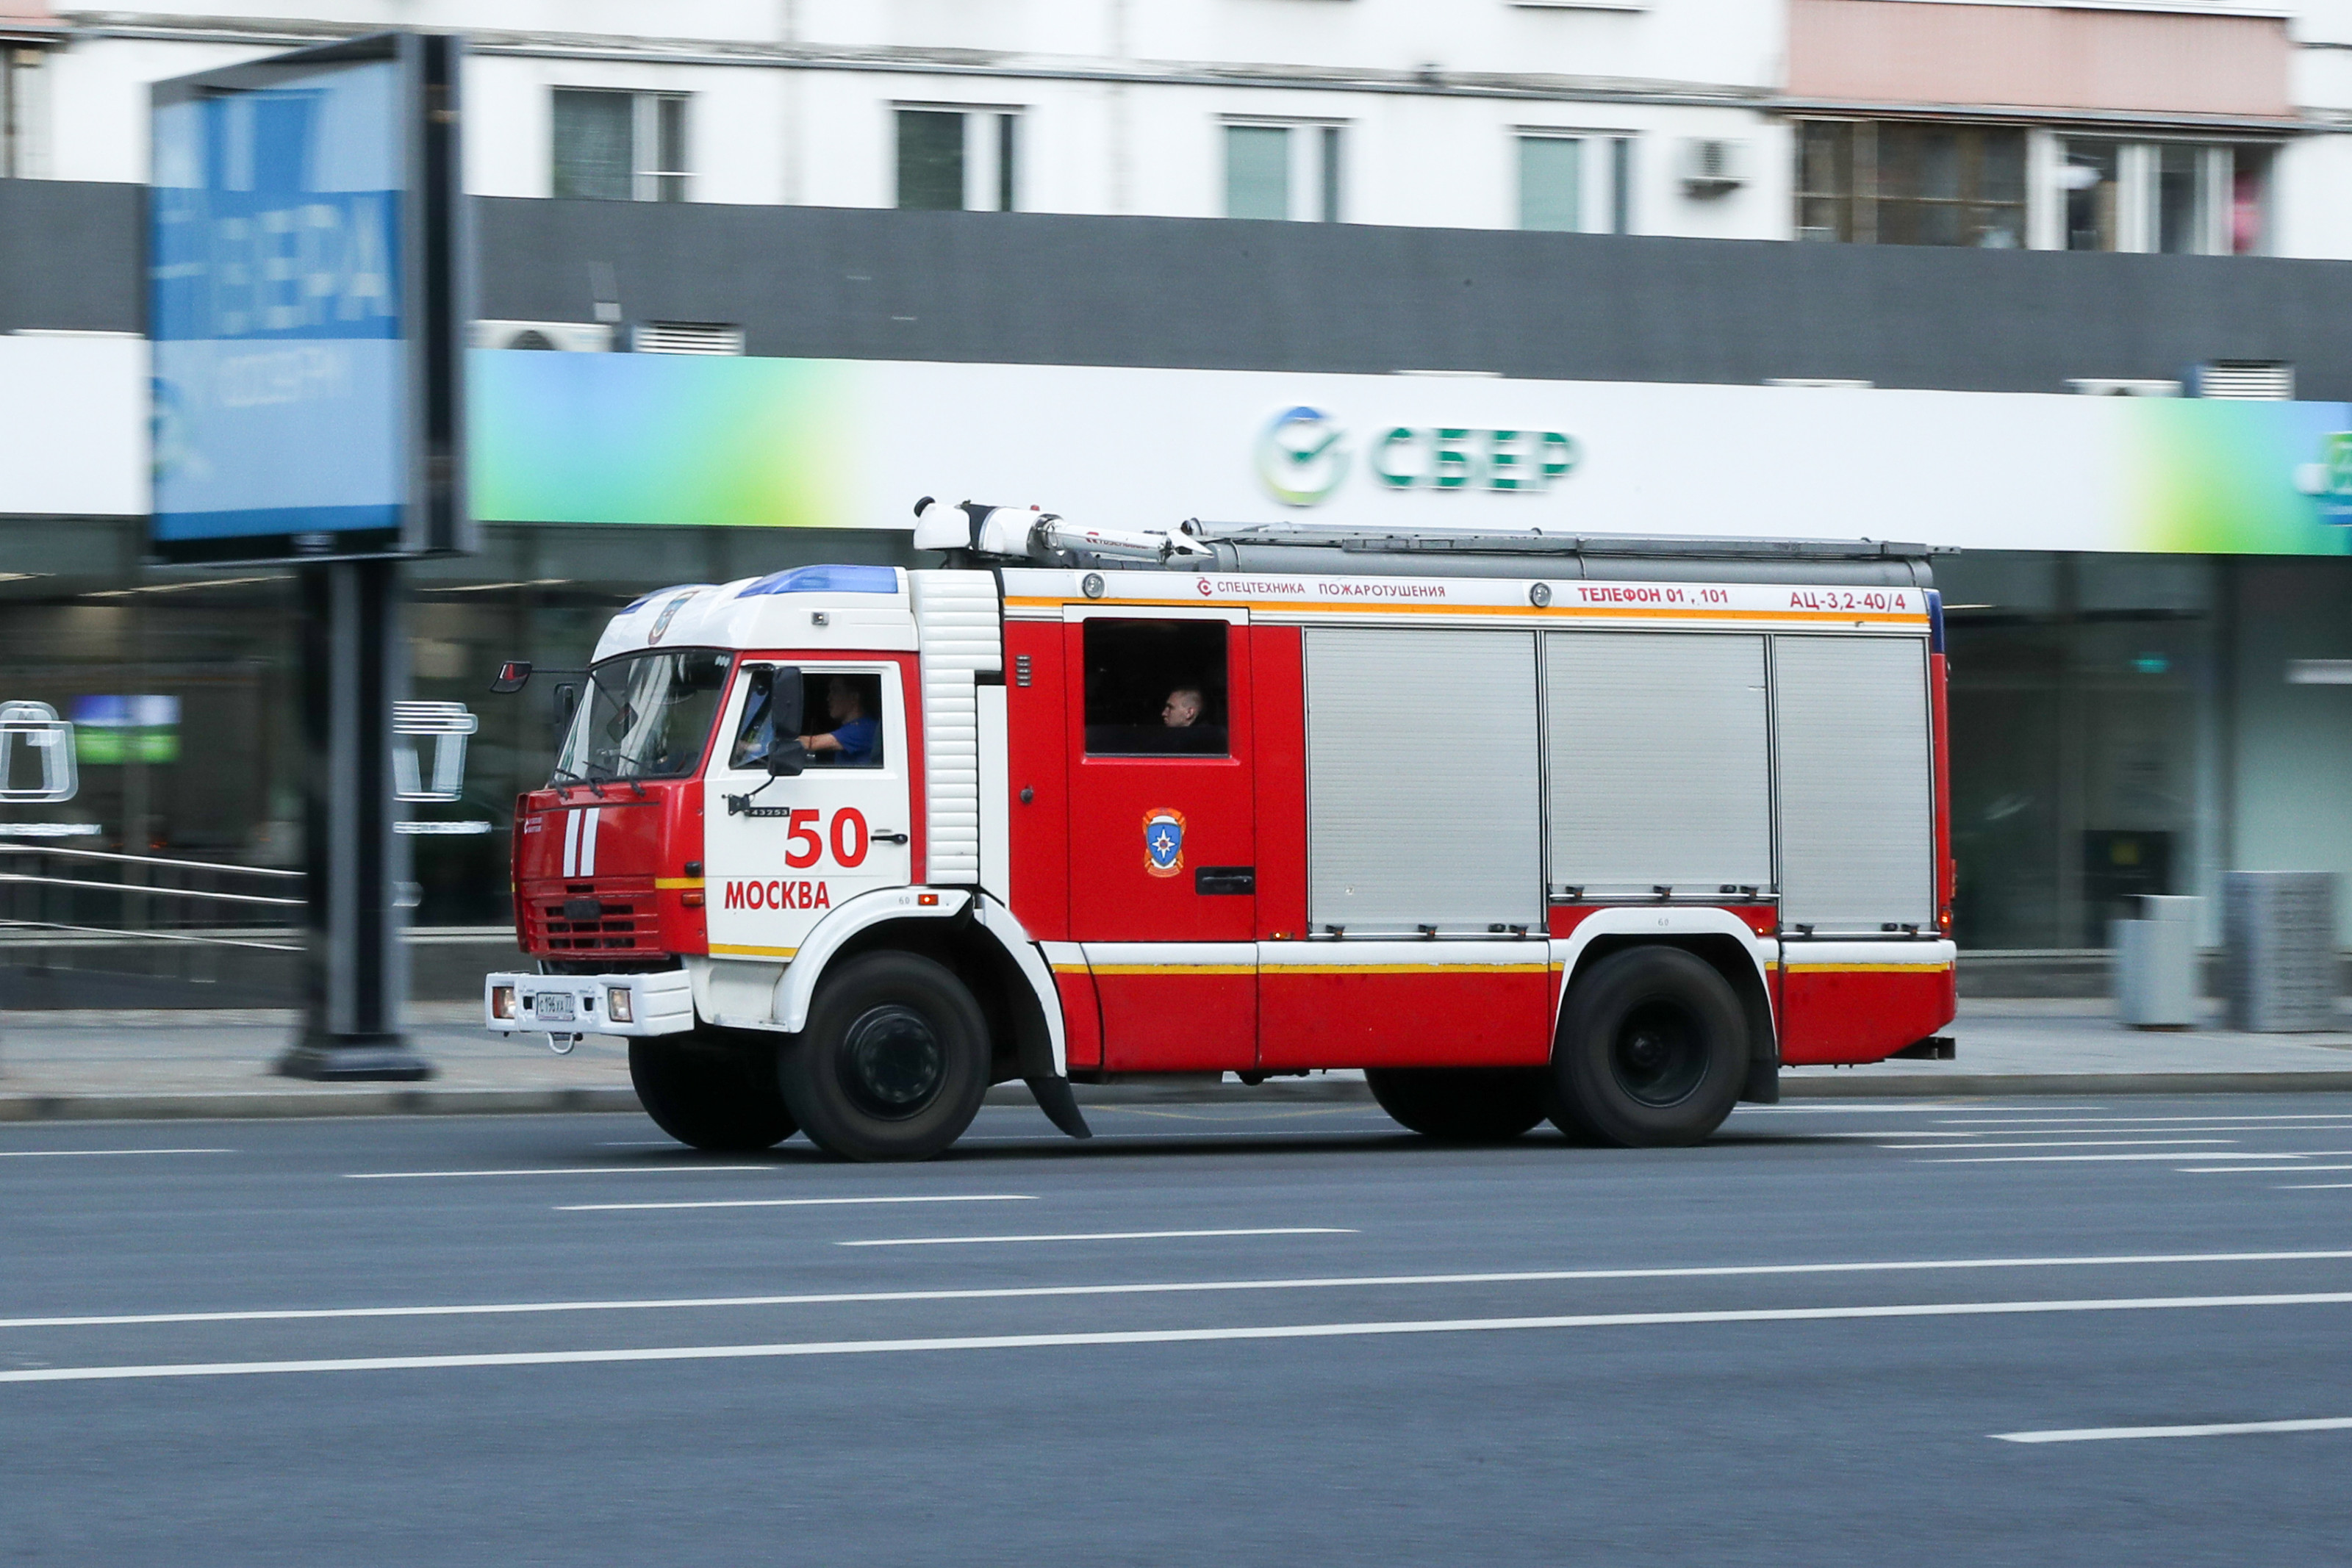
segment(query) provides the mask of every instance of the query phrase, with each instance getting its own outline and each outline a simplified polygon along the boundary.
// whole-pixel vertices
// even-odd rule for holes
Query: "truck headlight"
[[[633,1022],[632,993],[625,988],[607,988],[607,1017],[612,1021],[623,1023]]]
[[[520,1016],[517,988],[513,986],[496,986],[491,990],[491,1015],[499,1019],[514,1020]]]

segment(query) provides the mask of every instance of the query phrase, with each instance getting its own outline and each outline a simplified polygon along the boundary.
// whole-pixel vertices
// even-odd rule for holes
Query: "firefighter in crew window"
[[[828,711],[835,724],[832,731],[798,737],[800,744],[820,761],[844,767],[871,767],[878,764],[879,721],[866,713],[864,699],[856,684],[846,676],[835,675],[829,680],[826,691]]]
[[[1163,726],[1170,728],[1191,727],[1198,723],[1204,705],[1202,694],[1196,687],[1180,686],[1171,692],[1162,707],[1161,716]]]

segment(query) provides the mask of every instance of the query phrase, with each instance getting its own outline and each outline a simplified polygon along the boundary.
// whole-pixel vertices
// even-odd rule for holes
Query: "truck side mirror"
[[[772,731],[779,737],[801,735],[804,714],[803,673],[796,667],[781,666],[770,671]]]
[[[527,661],[511,660],[502,663],[490,688],[495,695],[509,695],[522,689],[532,673],[532,664]]]
[[[767,752],[767,769],[772,777],[795,777],[808,766],[809,753],[797,740],[804,718],[803,681],[799,668],[782,665],[769,672],[772,742]]]
[[[562,683],[556,686],[554,695],[559,734],[568,732],[578,709],[582,690],[575,683]]]

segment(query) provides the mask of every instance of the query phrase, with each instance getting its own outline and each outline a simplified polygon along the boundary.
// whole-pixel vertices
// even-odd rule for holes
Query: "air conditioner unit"
[[[478,320],[474,323],[473,346],[487,349],[594,352],[611,351],[614,346],[614,328],[609,323],[595,322],[509,320]]]
[[[2195,371],[2196,395],[2204,398],[2289,401],[2294,397],[2294,371],[2291,362],[2268,361],[2216,361],[2199,365]]]
[[[2181,383],[2176,380],[2147,378],[2069,378],[2065,384],[2070,392],[2083,395],[2158,397],[2179,397],[2182,392]]]
[[[1738,141],[1718,138],[1685,138],[1682,144],[1682,182],[1686,192],[1695,196],[1717,196],[1746,183],[1746,144]]]
[[[742,355],[745,351],[745,329],[735,324],[667,321],[648,321],[635,324],[631,329],[631,346],[636,352],[712,355]]]

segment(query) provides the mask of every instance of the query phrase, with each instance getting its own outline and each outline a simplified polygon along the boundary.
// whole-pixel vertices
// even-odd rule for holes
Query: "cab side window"
[[[785,742],[803,737],[809,749],[809,767],[879,768],[884,766],[882,678],[878,674],[816,670],[803,671],[803,735],[782,737]],[[774,733],[774,671],[762,665],[750,672],[744,702],[730,751],[730,767],[739,770],[761,770],[778,738]]]
[[[773,742],[772,724],[773,669],[761,665],[750,671],[741,716],[730,752],[729,766],[735,770],[763,768]]]
[[[1093,756],[1223,755],[1229,754],[1226,667],[1227,626],[1222,620],[1124,620],[1088,618],[1083,627],[1086,750]]]
[[[875,674],[825,672],[819,670],[804,674],[804,708],[803,721],[812,767],[880,768],[884,764],[882,677]]]

